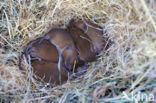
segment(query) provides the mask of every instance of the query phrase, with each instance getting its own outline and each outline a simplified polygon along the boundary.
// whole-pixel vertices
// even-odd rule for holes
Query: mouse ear
[[[86,22],[84,20],[83,22],[83,29],[86,30],[87,28]]]
[[[76,27],[74,23],[74,19],[73,18],[69,21],[69,25],[68,23],[67,28],[74,27]]]

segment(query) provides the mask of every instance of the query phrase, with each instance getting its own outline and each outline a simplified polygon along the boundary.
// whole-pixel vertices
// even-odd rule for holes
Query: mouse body
[[[67,67],[70,71],[74,68],[73,67],[76,63],[77,61],[78,63],[78,56],[74,41],[73,40],[73,39],[69,33],[65,30],[60,28],[56,28],[51,30],[43,37],[46,39],[50,41],[52,45],[53,43],[56,47],[59,53],[59,57],[61,57],[60,59],[64,62],[66,69]]]
[[[61,66],[60,70],[59,72],[58,65],[57,63],[51,63],[44,61],[34,60],[31,62],[33,73],[35,74],[35,78],[39,81],[45,82],[46,83],[50,83],[52,85],[59,85],[65,83],[68,79],[68,72],[67,72],[65,67],[62,65]]]
[[[72,19],[69,24],[75,26],[79,28],[85,32],[85,34],[87,34],[92,41],[94,45],[94,51],[95,49],[96,53],[100,53],[100,51],[102,51],[104,47],[104,43],[105,41],[103,37],[103,31],[102,27],[98,26],[98,25],[93,23],[88,20],[83,20],[85,21],[81,20],[76,20]]]
[[[70,26],[69,27],[68,25],[67,30],[71,35],[75,41],[76,47],[78,51],[78,55],[80,59],[81,60],[86,62],[90,62],[95,60],[96,58],[96,51],[95,53],[94,48],[92,42],[88,36],[79,28]]]
[[[28,50],[29,53],[33,60],[34,59],[43,60],[51,62],[53,62],[57,63],[59,58],[58,52],[55,46],[56,45],[51,44],[48,40],[41,40],[43,41],[37,40],[41,38],[39,38],[35,41],[37,42],[34,42]]]

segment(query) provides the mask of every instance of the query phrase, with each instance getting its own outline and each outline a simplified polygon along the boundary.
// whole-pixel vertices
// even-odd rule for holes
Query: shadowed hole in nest
[[[36,65],[32,65],[34,70],[36,69],[37,70],[37,68],[42,71],[44,67],[43,65],[45,65],[46,69],[50,66],[46,60],[45,58],[40,57],[40,54],[36,54],[41,51],[43,51],[43,55],[44,53],[44,49],[42,49],[46,46],[41,46],[43,40],[45,40],[49,41],[49,44],[47,45],[52,45],[56,46],[56,49],[59,55],[59,61],[61,56],[62,60],[64,60],[60,63],[64,63],[65,68],[68,69],[68,73],[71,69],[70,69],[73,65],[73,60],[75,57],[78,58],[76,63],[79,64],[80,61],[82,61],[86,63],[91,62],[96,60],[96,55],[100,53],[104,47],[104,45],[107,45],[109,46],[106,48],[107,50],[110,45],[108,45],[109,43],[112,44],[110,42],[107,44],[105,44],[108,39],[108,37],[105,42],[103,39],[103,32],[102,27],[99,26],[90,22],[90,21],[85,22],[81,20],[77,22],[76,19],[74,22],[73,18],[65,30],[60,28],[52,29],[42,37],[35,40],[29,43],[28,44],[26,47],[28,49],[24,49],[27,51],[23,51],[27,54],[31,53],[30,54],[32,58],[33,56],[38,62],[40,66],[36,67],[34,66]],[[84,73],[83,72],[79,74],[78,74],[77,70],[73,70],[77,72],[76,74],[79,76],[81,75],[85,73],[87,69],[85,69]],[[63,52],[61,51],[62,47],[64,47]],[[62,43],[59,43],[60,39]],[[40,42],[38,44],[34,44],[38,42]],[[69,49],[67,48],[65,47],[71,47]],[[47,55],[50,53],[46,53],[45,55]],[[69,39],[69,38],[71,38],[70,42]],[[34,60],[30,61],[33,62],[34,62]],[[45,62],[46,63],[41,63],[41,62]],[[32,48],[34,49],[31,50],[31,47]],[[78,56],[77,54],[76,52],[78,52]],[[41,73],[44,73],[45,71],[44,72],[40,72]],[[36,75],[40,75],[40,76],[42,75],[38,74]],[[48,73],[46,76],[49,75]],[[88,29],[88,30],[85,29],[89,28]],[[76,32],[73,31],[77,30],[76,31]],[[67,39],[68,41],[68,42],[66,41]],[[50,69],[50,68],[48,69],[49,71]],[[36,49],[39,48],[41,49]],[[36,71],[37,72],[38,72],[40,71]]]

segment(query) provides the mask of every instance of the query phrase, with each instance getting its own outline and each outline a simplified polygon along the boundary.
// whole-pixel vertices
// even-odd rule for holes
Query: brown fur
[[[70,70],[74,69],[73,68],[74,63],[75,65],[75,61],[78,62],[77,52],[75,46],[74,42],[72,38],[68,32],[63,29],[53,29],[49,31],[44,37],[44,38],[49,40],[51,43],[55,45],[59,53],[60,55],[61,53],[61,55],[67,69],[68,68]]]
[[[52,62],[58,62],[59,56],[58,57],[58,52],[55,46],[51,44],[48,40],[42,40],[44,41],[39,42],[41,41],[35,42],[37,43],[32,44],[31,48],[29,50],[30,55],[35,58],[39,57],[39,59]]]
[[[57,63],[51,63],[43,61],[35,60],[32,61],[32,66],[33,68],[32,69],[35,75],[37,76],[36,79],[40,81],[43,80],[43,82],[54,84],[58,85],[59,84],[65,83],[68,79],[68,73],[63,65],[61,65],[61,71],[59,72]],[[59,76],[60,74],[61,76],[61,81],[60,83]]]
[[[84,33],[81,29],[74,27],[70,27],[70,25],[67,29],[67,30],[71,35],[75,41],[77,43],[75,43],[78,50],[80,60],[82,60],[86,62],[90,62],[96,59],[96,54],[94,50],[92,42],[86,34],[84,34]]]
[[[93,42],[95,51],[98,53],[104,48],[104,43],[103,32],[101,27],[97,25],[92,23],[88,20],[84,21],[80,20],[75,21],[77,20],[72,19],[70,22],[70,25],[73,25],[83,30],[89,37]]]

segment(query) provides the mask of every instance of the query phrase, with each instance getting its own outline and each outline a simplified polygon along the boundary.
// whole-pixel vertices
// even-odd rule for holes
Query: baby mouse
[[[72,19],[69,24],[70,25],[76,26],[77,27],[83,30],[89,37],[92,41],[94,46],[94,51],[95,49],[96,53],[100,53],[104,47],[104,43],[103,32],[102,27],[99,26],[90,22],[89,20],[84,21],[82,20],[76,20]]]
[[[53,29],[48,32],[44,37],[44,39],[46,39],[50,41],[50,43],[55,45],[58,51],[59,55],[59,57],[62,57],[58,60],[61,61],[63,60],[66,68],[70,70],[72,70],[74,65],[76,64],[77,61],[78,63],[78,58],[77,54],[78,56],[77,52],[74,42],[70,34],[65,30],[60,28],[55,28],[57,29]]]
[[[88,36],[79,28],[72,26],[69,25],[67,28],[67,30],[71,35],[75,41],[76,47],[78,51],[78,55],[80,59],[81,60],[86,62],[90,62],[95,60],[96,58],[96,51],[95,53],[94,48],[92,42]]]
[[[33,60],[34,59],[43,60],[51,62],[53,62],[57,63],[59,58],[58,52],[55,46],[51,44],[48,40],[44,40],[40,41],[42,39],[40,38],[36,39],[36,43],[35,41],[31,46],[32,47],[27,46],[29,47],[27,52],[29,53]]]
[[[65,83],[68,79],[68,72],[67,72],[65,67],[62,65],[61,66],[60,70],[59,72],[58,65],[57,63],[51,63],[44,61],[40,60],[42,61],[37,60],[33,60],[31,66],[32,64],[32,68],[33,72],[35,75],[34,77],[39,81],[42,81],[43,79],[43,82],[50,83],[52,85],[59,85]]]
[[[25,55],[28,61],[28,58],[29,60],[28,55],[30,55],[31,59],[32,60],[36,59],[41,61],[42,60],[49,62],[51,62],[58,63],[59,57],[58,52],[55,46],[51,44],[48,40],[43,40],[42,41],[43,37],[39,37],[41,38],[38,38],[32,41],[27,44],[25,49],[24,52],[19,58],[19,68],[22,70],[24,70],[21,64],[23,56]]]

